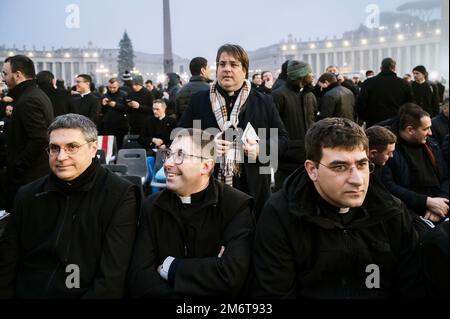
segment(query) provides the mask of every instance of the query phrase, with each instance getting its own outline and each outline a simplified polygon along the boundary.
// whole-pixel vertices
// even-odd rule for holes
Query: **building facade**
[[[441,21],[437,20],[432,22],[406,25],[395,24],[390,26],[373,29],[361,28],[355,31],[345,33],[341,38],[306,41],[297,40],[291,36],[277,44],[249,52],[251,73],[269,70],[276,74],[280,72],[281,63],[289,59],[297,59],[307,62],[311,65],[316,76],[322,74],[328,65],[336,65],[340,67],[342,73],[349,75],[364,74],[365,71],[370,69],[378,72],[383,58],[390,57],[397,61],[397,73],[401,75],[412,72],[412,67],[423,63],[432,75],[448,76],[448,71],[445,66],[448,61],[448,45],[446,53],[442,43],[445,32],[441,27]],[[446,56],[445,62],[442,56]]]
[[[25,47],[21,49],[0,46],[0,69],[4,60],[9,56],[20,54],[29,56],[35,63],[36,72],[47,70],[52,72],[55,76],[55,78],[64,80],[66,86],[70,86],[74,85],[76,75],[83,74],[91,75],[96,85],[106,84],[109,78],[120,76],[117,73],[117,58],[119,51],[118,49],[108,49],[96,48],[91,43],[85,48],[64,48],[47,50],[44,48],[41,50],[34,49],[30,50]],[[164,82],[163,61],[163,54],[151,54],[140,52],[135,52],[134,62],[135,66],[134,70],[129,71],[140,74],[146,79],[151,79],[157,82]],[[187,77],[186,70],[189,70],[189,60],[174,55],[174,71],[185,77]]]

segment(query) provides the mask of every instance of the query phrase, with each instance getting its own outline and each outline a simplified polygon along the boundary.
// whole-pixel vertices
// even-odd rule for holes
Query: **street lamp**
[[[102,63],[99,68],[96,69],[96,73],[100,75],[96,76],[100,79],[101,84],[103,84],[103,81],[105,76],[108,77],[109,75],[109,69],[104,67],[104,66]]]

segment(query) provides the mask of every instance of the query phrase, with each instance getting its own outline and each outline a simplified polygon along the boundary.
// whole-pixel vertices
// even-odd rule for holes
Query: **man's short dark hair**
[[[384,58],[382,61],[381,66],[381,70],[384,71],[392,71],[394,70],[396,65],[396,61],[391,58]]]
[[[413,103],[407,103],[402,105],[399,111],[399,130],[405,130],[408,126],[412,126],[415,130],[422,125],[421,120],[424,117],[430,117],[430,115],[418,105]]]
[[[78,78],[79,77],[86,81],[86,82],[90,82],[88,83],[93,84],[92,79],[92,77],[90,75],[86,74],[80,74],[76,77]],[[95,89],[95,86],[94,87]],[[92,91],[92,88],[91,89]]]
[[[148,79],[150,80],[146,80],[145,83],[145,84],[149,84],[149,83],[153,85],[153,84],[152,80]]]
[[[363,129],[357,123],[345,118],[340,118],[333,117],[323,119],[315,123],[307,132],[305,136],[305,140],[306,158],[318,164],[322,158],[322,152],[323,148],[342,148],[351,151],[361,146],[367,153],[369,145],[368,139]]]
[[[374,74],[374,71],[372,70],[368,70],[365,72],[365,76],[368,77],[370,75]]]
[[[252,76],[252,80],[253,80],[257,77],[255,76],[259,76],[262,74],[258,73],[254,73]]]
[[[56,87],[62,89],[66,89],[65,87],[65,83],[63,79],[57,79],[56,82]]]
[[[38,86],[47,86],[52,85],[52,82],[54,79],[55,78],[53,74],[49,71],[43,70],[45,71],[40,71],[36,76],[36,78]]]
[[[112,84],[117,82],[117,84],[118,82],[120,86],[120,82],[118,78],[115,77],[110,79],[109,78],[108,83]]]
[[[221,54],[225,52],[231,55],[241,63],[243,68],[245,72],[245,78],[248,78],[249,62],[249,58],[247,52],[240,46],[236,44],[223,44],[218,50],[216,57],[216,64],[218,65]]]
[[[35,67],[33,62],[29,57],[22,55],[14,55],[16,56],[9,57],[5,59],[4,63],[8,63],[9,62],[11,66],[11,71],[14,72],[20,71],[24,76],[27,79],[34,79],[36,75],[35,71]]]
[[[190,61],[190,65],[189,66],[192,76],[197,76],[201,74],[201,69],[204,68],[206,69],[208,62],[205,58],[201,57],[195,57]]]
[[[376,125],[369,127],[365,132],[369,140],[369,150],[376,150],[382,152],[387,149],[387,146],[391,144],[395,144],[397,140],[396,135],[389,130],[388,128]]]
[[[272,71],[266,71],[268,70],[264,71],[261,73],[261,78],[263,78],[264,74],[269,73],[273,74],[270,72]]]
[[[337,82],[336,76],[333,73],[327,72],[325,73],[324,73],[319,77],[318,82],[325,83],[325,81],[329,81],[327,82],[331,83]]]

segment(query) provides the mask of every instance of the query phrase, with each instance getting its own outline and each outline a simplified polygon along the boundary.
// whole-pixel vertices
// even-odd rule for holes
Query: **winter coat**
[[[191,196],[193,205],[197,205],[187,221],[183,217],[182,205],[178,196],[167,189],[148,198],[143,205],[142,216],[130,270],[129,285],[131,297],[161,298],[224,297],[238,296],[249,274],[254,226],[251,197],[243,193],[211,178],[208,186],[205,191]],[[162,279],[157,271],[157,267],[169,256],[175,257],[169,271],[168,280]],[[222,246],[226,249],[220,259],[218,255]]]
[[[239,120],[238,127],[244,131],[249,122],[258,134],[258,129],[266,129],[266,139],[261,138],[260,144],[260,158],[255,162],[250,162],[245,157],[245,162],[241,166],[240,185],[234,186],[251,196],[255,199],[255,215],[258,216],[265,202],[270,195],[270,176],[267,172],[261,173],[260,168],[269,165],[269,154],[276,154],[269,150],[270,144],[270,134],[267,130],[273,128],[278,130],[278,140],[277,144],[278,150],[278,157],[275,161],[282,157],[288,145],[288,135],[284,125],[281,120],[278,112],[271,96],[263,94],[252,89],[245,103],[242,107],[239,116]],[[205,130],[209,128],[219,129],[216,119],[212,110],[209,91],[202,91],[192,96],[190,103],[179,122],[177,126],[188,128],[193,126],[193,120],[201,120],[201,129]],[[278,163],[270,163],[273,165]]]
[[[434,155],[438,169],[437,175],[440,183],[440,187],[434,190],[432,194],[420,194],[410,189],[412,184],[417,185],[418,173],[411,165],[407,152],[400,141],[396,143],[396,148],[393,155],[393,158],[389,159],[383,169],[382,178],[384,184],[389,191],[395,196],[402,200],[409,208],[418,214],[423,216],[426,210],[426,201],[428,196],[434,197],[436,196],[448,198],[449,194],[449,188],[448,169],[438,145],[431,139],[427,139],[427,144],[432,151]],[[399,140],[398,125],[398,120],[392,124],[391,129]]]
[[[170,137],[171,132],[176,126],[176,120],[170,117],[166,116],[161,120],[154,117],[147,120],[146,125],[142,128],[138,141],[144,149],[149,149],[157,146],[153,144],[152,139],[155,138],[162,139],[167,147],[169,147],[171,142]]]
[[[54,116],[55,118],[60,115],[63,115],[69,113],[74,113],[74,107],[72,99],[70,94],[67,90],[61,89],[56,89],[50,85],[48,86],[42,86],[40,87],[46,94],[50,99],[52,103]]]
[[[154,101],[153,93],[148,91],[146,88],[142,87],[142,89],[137,92],[133,92],[128,95],[127,101],[135,101],[140,104],[139,108],[135,109],[127,105],[127,116],[130,128],[131,134],[140,134],[141,129],[145,124],[148,118],[153,117],[153,99]]]
[[[364,203],[360,208],[352,209],[360,215],[345,225],[326,215],[319,204],[320,197],[304,169],[298,169],[285,180],[283,189],[273,195],[266,204],[257,225],[254,250],[255,283],[254,288],[254,297],[265,298],[318,298],[323,299],[407,297],[421,297],[422,281],[420,270],[420,256],[417,248],[418,240],[417,234],[412,227],[411,216],[401,202],[380,188],[370,184]],[[375,271],[366,269],[371,264],[379,267],[380,275],[379,289],[370,289],[367,285],[368,276]],[[338,208],[334,208],[338,216]]]
[[[337,117],[346,118],[356,122],[355,97],[353,93],[348,89],[337,83],[333,83],[326,89],[320,99],[319,106],[319,114],[317,120],[329,117]]]
[[[26,184],[38,178],[47,174],[49,170],[48,161],[48,155],[45,150],[48,145],[47,129],[53,120],[53,110],[51,101],[45,93],[36,86],[35,82],[30,80],[21,83],[8,93],[15,100],[15,104],[8,130],[8,143],[7,162],[8,184],[12,184],[17,186]]]
[[[102,122],[104,130],[107,132],[111,130],[124,129],[128,129],[128,124],[126,116],[127,107],[126,103],[127,93],[120,90],[115,93],[107,92],[103,98],[106,98],[117,103],[115,107],[111,107],[108,105],[102,105]]]
[[[101,109],[99,99],[92,92],[82,96],[74,96],[73,98],[74,112],[82,115],[91,119],[96,125],[99,119],[99,114]]]
[[[420,83],[414,81],[410,83],[414,95],[415,103],[422,107],[432,118],[439,114],[439,108],[440,100],[438,87],[434,83],[427,81]]]
[[[407,82],[400,78],[393,72],[380,72],[379,74],[366,80],[363,84],[357,100],[357,111],[360,118],[365,121],[368,127],[397,115],[399,108],[404,104],[408,102],[413,102],[413,97],[411,87]]]
[[[138,188],[104,168],[95,160],[82,174],[69,184],[62,181],[52,174],[41,178],[21,188],[17,195],[14,208],[3,237],[0,241],[0,298],[93,298],[120,298],[124,296],[125,280],[134,242],[140,201]],[[70,289],[66,282],[75,283],[68,276],[76,273],[70,267],[76,266],[79,270],[79,289]]]
[[[316,99],[311,92],[309,96],[314,99],[305,98],[298,88],[289,83],[272,92],[273,97],[279,113],[289,135],[288,148],[280,160],[279,169],[287,171],[293,171],[303,164],[306,158],[304,140],[306,132],[310,125],[310,119],[314,119],[317,109]],[[304,102],[310,102],[307,104]]]
[[[176,115],[178,119],[179,119],[187,107],[189,103],[191,96],[196,93],[200,91],[208,90],[210,89],[209,80],[203,77],[198,75],[199,76],[192,76],[189,82],[185,85],[177,92],[174,100],[176,107]]]
[[[449,119],[442,114],[444,113],[440,113],[440,114],[433,118],[432,121],[432,138],[435,139],[439,146],[442,146],[443,141],[445,137],[449,132]]]

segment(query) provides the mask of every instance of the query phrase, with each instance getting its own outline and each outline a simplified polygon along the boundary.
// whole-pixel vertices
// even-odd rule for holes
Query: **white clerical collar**
[[[339,214],[344,214],[348,213],[349,209],[350,208],[340,208],[339,210]]]
[[[91,93],[91,91],[84,93],[80,93],[81,97],[83,97]]]
[[[187,197],[179,196],[178,196],[180,199],[183,205],[184,204],[191,204],[191,196],[185,196]]]

